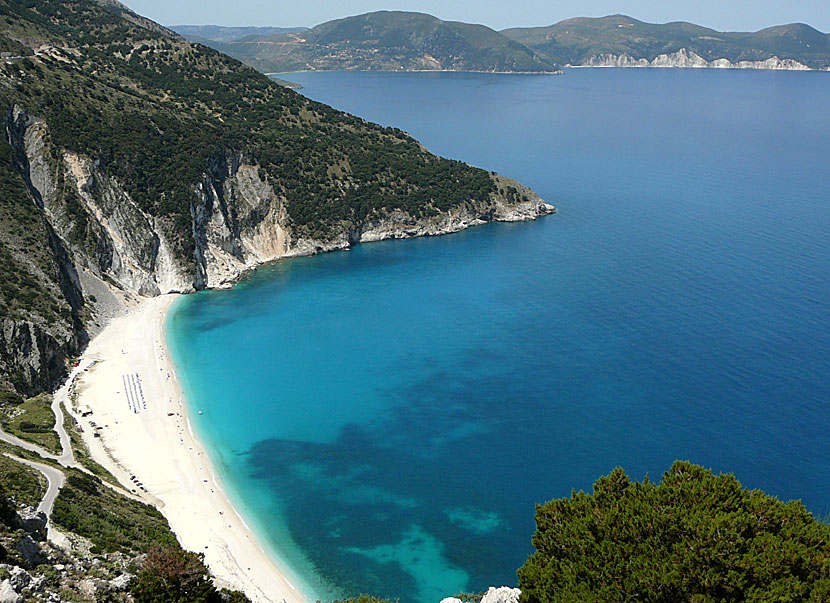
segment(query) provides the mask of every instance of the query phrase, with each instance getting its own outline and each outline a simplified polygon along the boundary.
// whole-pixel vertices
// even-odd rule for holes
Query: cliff
[[[474,199],[431,216],[417,217],[402,209],[390,209],[371,219],[341,229],[322,239],[295,233],[284,200],[260,174],[261,167],[242,155],[227,153],[213,159],[194,188],[192,219],[195,261],[172,253],[168,234],[156,225],[153,216],[144,212],[98,162],[63,149],[52,149],[47,140],[47,123],[14,107],[7,127],[13,147],[24,156],[24,175],[66,254],[67,269],[115,287],[117,291],[142,296],[220,287],[233,283],[246,269],[275,259],[346,249],[357,243],[409,237],[447,234],[492,221],[526,221],[555,211],[528,188],[508,178],[491,174],[490,178],[502,189],[516,190],[514,200],[494,191],[485,199]],[[62,200],[60,187],[70,187],[80,198],[87,213],[86,228],[93,234],[92,251],[72,244],[74,221]],[[57,166],[50,165],[49,158],[56,154],[63,159]],[[79,295],[83,295],[84,284],[78,279]]]
[[[809,67],[792,59],[781,59],[777,56],[773,56],[762,61],[753,61],[743,60],[734,63],[728,59],[721,58],[708,61],[696,53],[682,47],[679,51],[669,54],[661,54],[651,60],[644,58],[637,59],[628,54],[605,54],[593,55],[580,65],[566,65],[570,67],[642,67],[665,68],[706,68],[739,69],[793,70],[804,71],[810,70]]]
[[[27,7],[0,2],[0,14],[6,17],[0,40],[28,48],[0,65],[0,103],[5,109],[0,209],[0,251],[5,259],[0,312],[0,387],[29,395],[48,389],[65,370],[66,359],[79,351],[108,318],[139,297],[227,286],[252,266],[279,258],[346,248],[360,242],[452,232],[491,220],[527,220],[555,211],[529,189],[509,179],[431,154],[404,132],[375,125],[308,100],[231,59],[183,39],[115,4],[104,7],[88,0],[46,1]]]

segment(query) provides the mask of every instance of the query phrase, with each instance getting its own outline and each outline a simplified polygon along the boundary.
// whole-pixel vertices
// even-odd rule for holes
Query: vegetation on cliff
[[[524,603],[648,601],[654,603],[744,601],[830,601],[830,526],[817,521],[798,501],[782,502],[758,490],[745,490],[733,475],[715,476],[710,470],[678,460],[663,476],[662,482],[632,482],[621,468],[595,482],[593,493],[573,492],[570,498],[554,500],[536,507],[537,530],[532,540],[536,551],[517,573]]]
[[[100,479],[77,470],[68,470],[66,481],[55,503],[53,520],[60,528],[88,539],[92,544],[92,552],[118,552],[135,554],[147,552],[154,545],[172,546],[177,544],[176,538],[162,514],[153,506],[125,497],[102,483]]]
[[[502,34],[527,46],[549,60],[565,65],[586,65],[595,57],[606,55],[627,55],[634,59],[644,59],[651,61],[660,55],[676,53],[682,49],[693,52],[710,62],[722,58],[735,63],[742,61],[763,61],[775,56],[781,59],[792,59],[812,68],[820,69],[830,67],[830,34],[824,34],[805,24],[791,24],[772,27],[756,32],[722,32],[685,22],[658,24],[646,23],[621,14],[599,18],[573,18],[545,27],[515,28],[503,30]]]

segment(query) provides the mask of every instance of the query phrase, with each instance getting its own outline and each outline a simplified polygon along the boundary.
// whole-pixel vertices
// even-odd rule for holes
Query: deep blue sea
[[[435,603],[446,595],[516,582],[515,571],[531,552],[535,504],[591,487],[596,478],[621,465],[633,477],[658,479],[675,459],[688,459],[785,499],[799,498],[820,517],[830,510],[830,74],[746,71],[585,69],[558,75],[303,73],[287,77],[304,85],[303,94],[374,121],[408,130],[433,152],[515,177],[559,208],[559,213],[530,223],[488,225],[445,237],[366,244],[350,251],[279,262],[259,270],[235,289],[187,295],[176,304],[168,320],[168,337],[196,425],[240,510],[318,598],[367,592],[411,603]]]

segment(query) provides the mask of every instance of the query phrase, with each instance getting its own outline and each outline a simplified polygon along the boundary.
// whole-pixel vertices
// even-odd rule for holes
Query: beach
[[[91,366],[80,374],[76,382],[77,395],[71,411],[84,430],[83,436],[93,458],[111,472],[122,484],[163,513],[185,549],[202,553],[219,586],[242,590],[255,602],[300,603],[307,601],[286,569],[278,567],[264,551],[257,538],[237,513],[223,491],[205,450],[191,430],[181,389],[165,345],[164,324],[166,313],[178,295],[164,295],[141,301],[124,315],[115,319],[92,341],[81,359],[81,367]]]

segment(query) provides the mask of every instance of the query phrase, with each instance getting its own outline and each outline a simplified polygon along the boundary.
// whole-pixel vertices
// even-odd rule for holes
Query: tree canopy
[[[220,603],[227,601],[234,603],[250,603],[248,598],[239,591],[220,591],[214,586],[208,569],[204,563],[204,555],[186,551],[177,546],[152,546],[148,552],[141,571],[131,582],[130,591],[137,603]]]
[[[732,474],[715,476],[711,471],[687,462],[676,461],[659,484],[649,481],[633,482],[620,467],[594,484],[593,495],[574,491],[569,498],[557,499],[536,507],[537,530],[532,540],[536,551],[518,571],[523,603],[549,603],[569,601],[614,602],[618,601],[677,602],[753,601],[808,602],[830,601],[830,526],[816,520],[799,501],[782,502],[758,490],[746,490]]]

